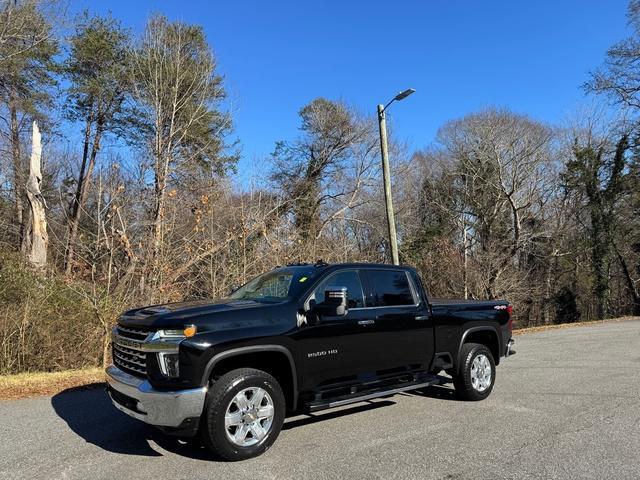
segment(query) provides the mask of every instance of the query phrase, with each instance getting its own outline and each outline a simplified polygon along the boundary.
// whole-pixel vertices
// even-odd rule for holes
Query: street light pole
[[[388,158],[388,147],[386,126],[385,109],[384,105],[379,104],[377,108],[379,125],[380,143],[383,171],[384,192],[387,218],[389,240],[391,251],[392,263],[399,266],[399,261],[397,243],[397,238],[395,220],[391,188],[390,170]]]
[[[399,265],[396,228],[391,188],[391,177],[388,156],[388,148],[385,110],[395,101],[400,101],[416,91],[413,89],[408,89],[401,92],[386,105],[379,104],[377,108],[379,127],[381,155],[382,159],[384,188],[386,212],[387,216],[388,230],[392,261],[394,265]]]

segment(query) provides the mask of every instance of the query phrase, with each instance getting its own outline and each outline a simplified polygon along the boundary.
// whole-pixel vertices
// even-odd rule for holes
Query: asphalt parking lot
[[[437,387],[309,416],[288,419],[278,441],[264,456],[240,463],[226,463],[215,460],[203,448],[166,437],[114,409],[101,389],[60,393],[56,396],[0,402],[0,479],[210,479],[357,478],[510,479],[523,478],[584,479],[639,479],[640,475],[640,320],[633,320],[527,334],[516,337],[516,355],[505,360],[498,368],[496,388],[487,400],[473,404],[457,401],[448,387]]]

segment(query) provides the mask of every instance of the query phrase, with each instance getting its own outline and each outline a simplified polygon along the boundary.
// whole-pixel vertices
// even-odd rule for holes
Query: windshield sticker
[[[305,281],[309,278],[305,276],[303,278],[302,276],[299,280],[300,283],[306,282]]]

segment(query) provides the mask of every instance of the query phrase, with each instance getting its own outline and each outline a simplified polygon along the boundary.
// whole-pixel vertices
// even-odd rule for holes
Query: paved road
[[[628,321],[517,336],[517,354],[499,366],[497,384],[490,398],[480,403],[463,403],[452,398],[450,389],[437,386],[420,393],[400,395],[314,416],[289,419],[275,446],[260,458],[234,464],[215,461],[206,451],[159,434],[113,409],[102,390],[63,393],[52,397],[0,402],[0,479],[209,479],[360,478],[509,479],[513,478],[594,479],[640,479],[640,321]]]

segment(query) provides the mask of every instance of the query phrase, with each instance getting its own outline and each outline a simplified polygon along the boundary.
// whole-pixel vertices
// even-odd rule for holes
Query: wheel
[[[285,416],[285,399],[281,388],[275,378],[265,372],[255,369],[243,368],[228,372],[213,383],[207,394],[201,425],[201,436],[204,443],[208,448],[226,460],[233,461],[247,459],[262,454],[274,443],[280,432]]]
[[[452,377],[456,393],[461,399],[475,401],[482,400],[488,397],[492,390],[495,380],[495,363],[491,352],[485,345],[473,343],[468,343],[463,345],[460,356],[461,362],[458,373]]]

